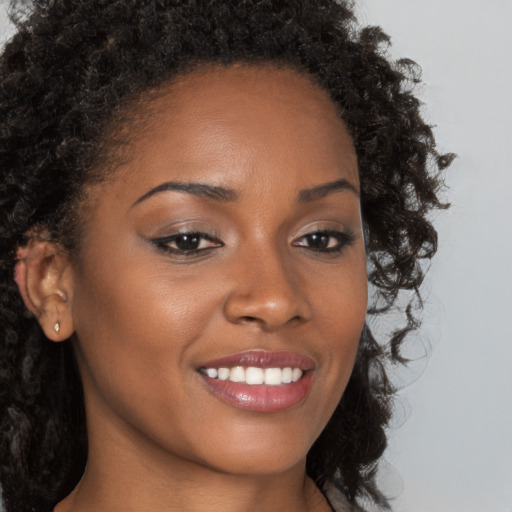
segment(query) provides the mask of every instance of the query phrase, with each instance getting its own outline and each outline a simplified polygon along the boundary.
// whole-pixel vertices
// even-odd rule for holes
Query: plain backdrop
[[[420,336],[428,355],[413,363],[409,371],[399,375],[398,383],[403,384],[382,472],[383,486],[393,498],[394,512],[512,512],[512,340],[509,324],[512,318],[510,291],[512,287],[512,209],[510,198],[512,187],[512,0],[359,0],[360,24],[379,24],[392,37],[392,47],[388,50],[393,58],[410,57],[422,66],[424,83],[417,91],[425,103],[424,112],[430,123],[436,125],[435,133],[441,150],[458,153],[458,157],[447,173],[448,190],[444,196],[453,204],[451,209],[438,215],[436,221],[440,236],[440,247],[426,283],[425,323]],[[5,40],[9,33],[4,3],[0,0],[0,39]]]
[[[440,247],[428,279],[424,331],[429,333],[430,355],[419,378],[403,390],[402,395],[406,420],[400,427],[392,430],[387,459],[401,477],[391,474],[390,490],[401,493],[394,503],[395,512],[512,512],[512,338],[509,325],[512,315],[510,292],[512,285],[512,209],[510,197],[512,184],[512,0],[361,0],[361,23],[379,24],[392,38],[391,54],[396,57],[408,56],[422,65],[425,84],[422,93],[427,119],[438,126],[435,131],[441,149],[457,153],[458,158],[447,172],[447,197],[453,208],[438,216]]]

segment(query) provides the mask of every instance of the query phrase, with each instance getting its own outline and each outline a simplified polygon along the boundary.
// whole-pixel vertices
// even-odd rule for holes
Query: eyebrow
[[[161,192],[168,191],[173,191],[184,192],[196,196],[216,200],[214,201],[229,202],[236,200],[239,195],[236,191],[222,187],[192,182],[165,182],[150,190],[137,199],[132,205],[132,207]]]
[[[219,186],[216,186],[192,182],[165,182],[150,190],[136,200],[131,207],[135,206],[155,195],[162,192],[169,191],[173,191],[184,192],[196,196],[210,199],[221,202],[231,202],[236,200],[239,195],[237,191]],[[308,189],[304,189],[299,192],[297,201],[300,203],[305,203],[315,201],[323,198],[332,193],[344,190],[349,190],[359,197],[359,193],[354,185],[344,179],[340,179],[335,181],[319,185]]]
[[[304,189],[299,192],[298,199],[298,203],[305,203],[315,201],[323,198],[332,193],[345,190],[348,190],[352,192],[359,198],[360,195],[356,187],[348,181],[344,179],[340,179],[335,181],[313,187],[308,189]]]

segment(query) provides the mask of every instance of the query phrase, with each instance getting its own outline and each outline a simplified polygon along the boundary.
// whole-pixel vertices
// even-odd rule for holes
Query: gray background
[[[391,56],[412,58],[422,65],[425,85],[417,90],[425,103],[425,115],[430,122],[437,125],[436,134],[441,150],[454,152],[460,155],[447,174],[452,209],[435,217],[440,234],[440,249],[425,285],[426,303],[424,328],[416,341],[422,341],[427,354],[398,375],[397,381],[402,387],[382,474],[383,483],[388,492],[397,497],[393,500],[395,512],[512,512],[512,339],[508,323],[512,317],[510,294],[512,279],[510,260],[512,256],[511,157],[512,130],[512,0],[359,0],[361,24],[380,24],[392,37]],[[5,0],[0,0],[0,41],[8,37],[9,30],[5,15]]]
[[[455,152],[460,155],[448,173],[450,211],[439,215],[440,249],[426,284],[427,292],[425,332],[430,334],[430,359],[403,380],[421,377],[404,389],[402,395],[407,418],[403,425],[393,430],[387,458],[401,476],[402,484],[392,472],[389,485],[396,495],[403,488],[395,504],[396,512],[512,512],[512,338],[508,322],[512,319],[511,287],[512,225],[511,189],[512,99],[512,0],[427,0],[361,0],[361,21],[381,25],[393,38],[392,56],[409,56],[421,63],[426,84],[422,96],[427,105],[425,112],[428,119],[437,125],[436,135],[442,149]]]

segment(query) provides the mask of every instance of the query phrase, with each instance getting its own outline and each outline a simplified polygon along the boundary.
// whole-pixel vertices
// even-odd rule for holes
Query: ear
[[[35,315],[47,338],[56,342],[62,341],[70,337],[74,331],[74,327],[71,310],[72,286],[72,269],[67,252],[57,244],[34,236],[26,246],[19,248],[17,254],[18,261],[15,268],[15,279],[26,307]]]

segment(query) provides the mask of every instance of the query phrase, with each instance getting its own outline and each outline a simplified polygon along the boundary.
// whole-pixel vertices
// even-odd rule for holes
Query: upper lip
[[[215,368],[226,367],[230,368],[236,366],[267,368],[283,368],[287,367],[298,368],[302,370],[311,370],[315,367],[315,363],[313,359],[309,357],[292,352],[286,351],[278,351],[274,352],[270,351],[254,350],[231,355],[206,362],[200,365],[200,368]]]

